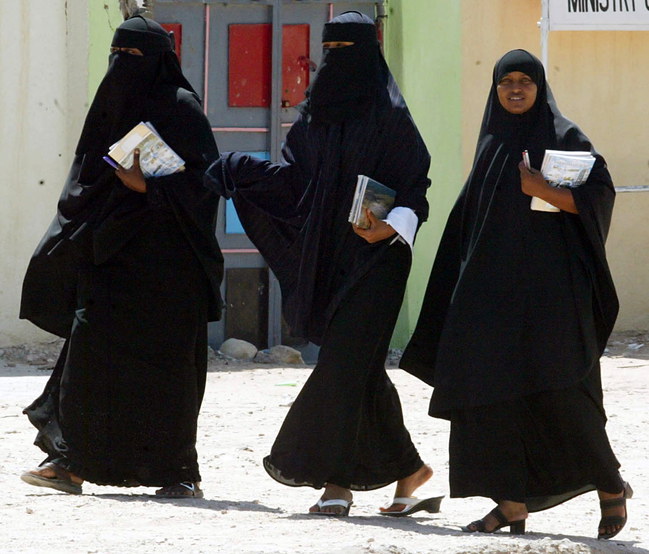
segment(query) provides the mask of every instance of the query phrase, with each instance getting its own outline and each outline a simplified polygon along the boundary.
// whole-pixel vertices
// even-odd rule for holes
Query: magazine
[[[578,151],[568,151],[546,150],[542,164],[541,172],[548,183],[554,186],[571,188],[579,186],[587,179],[594,164],[595,158],[590,152]]]
[[[172,174],[184,170],[184,160],[172,149],[162,139],[150,122],[140,122],[120,140],[109,148],[107,163],[111,159],[128,170],[133,164],[133,152],[137,147],[140,151],[140,167],[145,177],[160,177]]]
[[[589,151],[572,151],[546,150],[541,167],[541,172],[543,176],[550,185],[557,187],[563,187],[574,188],[586,181],[595,162],[595,158]],[[541,211],[556,212],[561,211],[551,204],[537,197],[533,197],[530,206],[532,210]]]
[[[348,221],[366,230],[369,226],[369,222],[366,216],[365,209],[368,208],[379,219],[385,219],[394,204],[396,192],[392,189],[365,175],[358,175],[356,188]]]

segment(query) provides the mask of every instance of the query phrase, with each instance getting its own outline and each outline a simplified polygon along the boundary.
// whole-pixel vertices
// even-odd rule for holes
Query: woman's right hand
[[[575,204],[572,192],[567,188],[560,188],[552,186],[544,179],[541,172],[532,168],[528,169],[523,161],[518,164],[521,180],[521,189],[524,194],[542,199],[563,211],[575,214],[579,213]]]

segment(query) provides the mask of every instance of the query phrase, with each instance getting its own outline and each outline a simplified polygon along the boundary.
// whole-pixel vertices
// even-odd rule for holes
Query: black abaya
[[[348,218],[358,174],[367,175],[396,190],[395,206],[414,212],[420,224],[426,219],[429,155],[380,52],[374,22],[351,11],[328,23],[322,40],[351,40],[355,45],[327,52],[300,115],[289,131],[283,151],[284,162],[276,164],[241,154],[226,154],[208,170],[208,183],[226,197],[232,197],[245,230],[280,281],[284,315],[294,335],[307,338],[322,346],[317,366],[289,412],[265,465],[271,476],[286,485],[320,487],[327,483],[360,490],[378,488],[415,472],[423,465],[403,424],[398,396],[383,367],[402,298],[410,264],[409,247],[391,238],[371,244],[354,233]],[[362,62],[371,68],[359,67],[360,83],[351,70]]]
[[[222,273],[222,258],[213,232],[218,198],[202,186],[202,176],[209,162],[218,156],[212,133],[193,90],[182,75],[166,32],[154,22],[137,16],[121,25],[113,45],[139,48],[145,55],[111,54],[111,64],[88,115],[73,165],[58,206],[58,214],[32,259],[24,282],[21,315],[45,329],[68,339],[44,393],[24,411],[39,430],[37,444],[55,461],[83,479],[100,484],[166,486],[185,481],[200,481],[195,443],[197,419],[204,391],[207,360],[207,322],[219,317],[221,301],[218,289]],[[147,180],[145,195],[127,189],[101,158],[120,134],[139,121],[151,121],[163,138],[187,162],[183,172]],[[132,104],[121,97],[134,89],[138,95]],[[129,74],[129,88],[117,86]]]
[[[364,276],[341,302],[326,331],[317,365],[292,405],[273,445],[270,456],[264,459],[264,467],[275,480],[290,486],[309,486],[319,489],[329,482],[354,490],[369,490],[382,487],[416,472],[423,464],[404,425],[398,394],[385,369],[385,358],[402,301],[410,265],[411,254],[407,245],[397,242],[384,253],[381,260]]]
[[[616,493],[623,487],[617,471],[619,465],[606,438],[599,361],[617,314],[617,300],[604,252],[615,192],[606,165],[579,128],[559,113],[538,59],[521,50],[510,52],[496,65],[472,171],[449,217],[432,270],[418,324],[399,365],[434,386],[429,415],[451,420],[451,496],[485,495],[498,500],[527,501],[529,511],[546,508],[593,487]],[[586,183],[571,190],[579,214],[538,212],[530,209],[530,197],[522,193],[518,166],[523,149],[530,151],[533,167],[539,166],[545,149],[586,150],[596,155],[596,163]],[[495,89],[502,76],[516,70],[531,76],[537,86],[536,103],[522,115],[509,114],[499,103]]]

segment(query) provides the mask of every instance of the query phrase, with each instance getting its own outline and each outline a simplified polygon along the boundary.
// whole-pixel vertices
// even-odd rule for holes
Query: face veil
[[[119,51],[110,54],[107,72],[99,86],[87,116],[76,150],[76,154],[97,153],[91,158],[100,160],[110,146],[142,119],[148,98],[161,85],[169,84],[183,88],[195,93],[192,87],[183,75],[176,55],[173,51],[171,37],[159,24],[151,20],[138,15],[121,24],[115,32],[111,46],[118,48],[137,48],[143,53],[142,57]],[[98,165],[103,168],[101,160]]]
[[[302,113],[309,114],[314,121],[335,123],[358,117],[367,111],[376,101],[387,84],[388,70],[381,54],[374,22],[368,17],[357,12],[345,12],[325,25],[321,42],[350,42],[354,44],[340,48],[324,49],[322,60],[314,79],[306,93],[306,100],[300,107]]]

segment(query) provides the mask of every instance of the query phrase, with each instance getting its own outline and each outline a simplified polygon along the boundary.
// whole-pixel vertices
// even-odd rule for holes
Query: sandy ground
[[[52,358],[51,353],[17,349],[0,352],[0,447],[0,552],[149,553],[316,553],[560,553],[649,552],[649,413],[646,408],[649,379],[649,336],[615,336],[602,363],[611,442],[636,493],[629,503],[629,522],[620,535],[610,542],[594,540],[599,515],[596,493],[588,494],[548,511],[531,515],[526,536],[463,534],[458,527],[485,514],[493,505],[486,499],[444,499],[441,513],[398,519],[379,517],[375,511],[391,497],[392,487],[356,495],[350,518],[333,519],[310,516],[305,511],[320,495],[315,489],[282,487],[268,477],[259,463],[268,450],[288,408],[309,373],[310,367],[282,368],[212,360],[206,396],[199,422],[199,449],[205,499],[179,500],[155,499],[152,488],[122,489],[84,484],[84,495],[74,496],[26,485],[17,476],[43,458],[32,442],[36,434],[21,411],[43,388]],[[430,389],[401,370],[389,371],[399,389],[407,424],[423,458],[432,465],[436,473],[418,496],[448,495],[447,423],[426,416]]]

